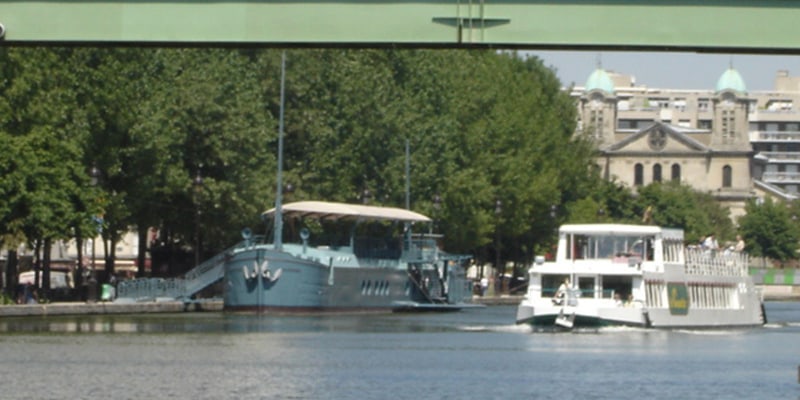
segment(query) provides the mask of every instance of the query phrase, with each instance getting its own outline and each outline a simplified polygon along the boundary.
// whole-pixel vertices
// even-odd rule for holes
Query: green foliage
[[[636,195],[619,183],[599,179],[594,182],[590,196],[580,199],[569,204],[569,222],[576,223],[611,222],[615,223],[650,224],[683,229],[687,243],[693,243],[708,234],[713,233],[722,241],[734,239],[734,228],[729,216],[728,210],[721,206],[711,195],[695,191],[691,187],[674,182],[662,183],[655,183],[639,188]]]
[[[641,188],[637,197],[619,183],[602,180],[593,164],[593,143],[573,136],[576,118],[574,103],[555,76],[538,58],[520,59],[513,53],[478,50],[367,50],[315,49],[287,51],[284,177],[295,189],[285,200],[313,199],[361,203],[367,190],[369,203],[405,207],[405,146],[410,144],[410,208],[433,216],[446,238],[445,248],[492,260],[500,251],[502,258],[527,263],[538,249],[548,248],[559,223],[600,221],[621,222],[640,221],[644,208],[653,207],[653,223],[686,228],[690,240],[715,230],[722,238],[733,233],[724,213],[709,197],[666,185]],[[93,235],[92,216],[103,215],[103,235],[112,241],[127,229],[159,228],[169,243],[189,248],[198,240],[208,256],[236,242],[242,227],[260,225],[259,214],[274,204],[282,51],[245,49],[103,48],[8,48],[0,48],[0,238],[6,244]],[[102,173],[96,186],[91,186],[89,172],[94,166]],[[433,200],[437,195],[442,200],[436,209]]]
[[[710,194],[703,193],[696,191],[687,185],[673,182],[654,183],[639,189],[635,204],[636,213],[644,218],[647,208],[651,207],[652,224],[668,227],[675,227],[684,229],[687,242],[692,243],[709,234],[715,234],[720,242],[734,239],[734,228],[727,209],[722,207]]]
[[[788,207],[781,203],[773,202],[771,198],[766,198],[763,202],[749,201],[745,208],[746,214],[739,219],[740,231],[747,245],[748,253],[755,256],[765,256],[782,261],[797,258],[798,241],[800,241],[800,233],[796,221],[796,210],[797,204],[793,204]]]

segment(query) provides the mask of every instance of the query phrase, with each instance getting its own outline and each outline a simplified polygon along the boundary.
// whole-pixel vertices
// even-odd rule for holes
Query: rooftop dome
[[[606,71],[598,67],[589,77],[586,82],[585,87],[585,91],[600,90],[610,94],[614,93],[614,85],[612,80]]]
[[[720,77],[717,82],[716,91],[719,92],[727,90],[731,90],[737,92],[746,92],[746,86],[740,74],[733,67],[729,67]]]

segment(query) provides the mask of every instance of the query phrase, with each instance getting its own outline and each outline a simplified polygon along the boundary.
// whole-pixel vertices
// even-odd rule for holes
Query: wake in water
[[[674,329],[673,332],[692,335],[717,336],[725,336],[740,335],[748,332],[749,329]]]
[[[609,326],[605,327],[599,328],[600,333],[608,333],[629,332],[651,332],[654,330],[652,329],[640,327],[622,326]]]
[[[460,331],[476,332],[494,332],[529,333],[533,331],[530,325],[524,324],[519,325],[515,324],[508,325],[501,325],[493,326],[479,325],[469,326],[471,325],[457,327]]]
[[[769,323],[765,325],[764,326],[765,329],[788,329],[793,331],[798,330],[799,327],[800,329],[800,322],[772,322],[774,323]]]

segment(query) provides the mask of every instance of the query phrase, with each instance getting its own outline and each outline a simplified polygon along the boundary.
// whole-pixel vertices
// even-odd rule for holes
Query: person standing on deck
[[[703,244],[703,246],[706,250],[717,251],[719,248],[718,243],[716,239],[714,234],[712,233],[707,236]]]
[[[735,252],[739,253],[745,250],[745,243],[741,235],[737,235],[736,238],[736,243],[734,249]]]
[[[568,291],[570,280],[566,277],[557,290],[552,300],[553,304],[559,305],[563,304],[563,302],[567,294],[567,289]]]

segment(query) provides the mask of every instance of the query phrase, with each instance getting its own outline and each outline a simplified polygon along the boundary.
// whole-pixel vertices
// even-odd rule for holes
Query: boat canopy
[[[289,203],[282,206],[282,212],[285,217],[293,217],[297,218],[308,217],[327,220],[382,220],[412,222],[431,222],[432,220],[426,216],[415,212],[399,208],[359,205],[332,202],[312,201],[297,202]],[[275,212],[275,208],[271,208],[262,215],[269,217],[273,216]]]
[[[683,240],[683,230],[672,228],[663,228],[658,226],[646,225],[607,224],[571,224],[561,226],[560,231],[563,234],[594,235],[612,236],[615,235],[652,235],[661,234],[664,239],[671,240]]]

